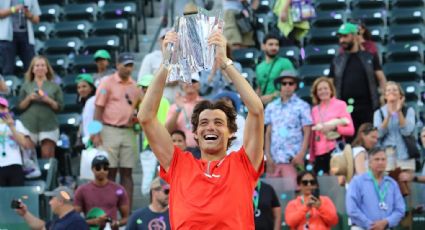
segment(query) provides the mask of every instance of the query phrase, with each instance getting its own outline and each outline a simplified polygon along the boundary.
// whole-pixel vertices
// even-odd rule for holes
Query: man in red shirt
[[[234,67],[231,60],[226,57],[226,41],[220,31],[216,31],[208,39],[209,45],[216,45],[216,53],[215,64],[221,68],[230,78],[248,109],[248,113],[244,130],[243,145],[241,149],[226,156],[226,151],[234,137],[237,127],[235,122],[236,114],[235,110],[225,102],[221,101],[216,102],[202,101],[195,106],[191,120],[193,133],[201,152],[201,159],[197,160],[188,152],[184,152],[173,145],[170,135],[165,127],[157,120],[156,115],[167,77],[168,70],[165,66],[161,66],[152,84],[149,88],[142,103],[138,116],[139,121],[142,125],[151,147],[161,165],[160,176],[170,184],[169,202],[170,206],[170,222],[173,229],[254,229],[254,217],[252,201],[252,194],[257,181],[263,169],[263,150],[264,114],[262,102],[249,84]],[[163,45],[177,42],[177,33],[169,32],[166,36]]]

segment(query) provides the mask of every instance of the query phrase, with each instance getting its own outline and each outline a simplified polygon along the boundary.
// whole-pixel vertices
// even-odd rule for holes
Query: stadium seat
[[[70,64],[70,62],[67,55],[63,55],[63,54],[61,55],[48,55],[46,56],[50,64],[56,73],[61,76],[65,76],[67,75],[67,71]]]
[[[284,47],[280,47],[279,52],[279,56],[287,58],[292,62],[295,67],[299,67],[300,65],[300,49],[296,46],[286,46]]]
[[[240,49],[237,49],[232,51],[232,57],[233,57],[235,61],[239,62],[243,67],[247,67],[250,68],[255,69],[256,64],[257,64],[260,53],[257,49],[253,48],[244,48]]]
[[[400,84],[405,94],[406,100],[407,101],[417,101],[419,97],[420,93],[420,89],[421,90],[418,82],[412,81],[408,81],[406,82],[400,82]]]
[[[387,45],[387,48],[385,56],[386,61],[394,62],[395,61],[416,61],[423,62],[424,60],[424,47],[423,43],[414,42],[412,43],[408,43],[405,42],[401,43],[391,43]]]
[[[423,73],[423,64],[418,62],[388,62],[383,65],[383,70],[387,79],[396,81],[400,82],[405,81],[418,81],[422,79]]]
[[[346,1],[342,0],[315,0],[314,3],[316,9],[321,11],[336,10],[345,10],[347,7]]]
[[[63,94],[64,106],[62,112],[61,110],[61,114],[74,113],[80,113],[81,111],[81,107],[77,102],[78,95],[76,94]]]
[[[38,3],[41,5],[53,4],[54,3],[58,4],[62,6],[67,4],[69,0],[38,0]]]
[[[68,133],[72,132],[76,132],[78,131],[81,120],[81,115],[78,113],[61,113],[63,114],[58,114],[59,127],[62,133],[63,132]]]
[[[35,40],[35,44],[34,46],[36,54],[41,54],[43,50],[44,46],[44,42],[36,38]]]
[[[76,94],[77,92],[77,83],[75,82],[76,80],[76,75],[68,75],[62,78],[62,82],[61,87],[64,93],[67,94]]]
[[[17,56],[16,55],[15,62],[15,72],[14,74],[18,76],[22,75],[28,70],[24,69],[24,65],[21,59]]]
[[[253,87],[255,87],[255,71],[251,68],[243,68],[241,74],[250,84]]]
[[[59,22],[55,24],[55,31],[54,33],[56,37],[78,37],[82,39],[87,38],[88,36],[89,31],[91,30],[91,23],[85,20],[81,20],[79,21],[65,21]]]
[[[36,38],[41,40],[44,41],[50,38],[53,30],[54,29],[54,25],[53,23],[45,22],[40,22],[39,24],[35,24],[34,27],[34,33]]]
[[[99,20],[93,23],[92,28],[92,34],[97,36],[112,35],[119,35],[121,40],[121,44],[125,45],[125,50],[130,50],[129,43],[130,43],[129,30],[128,21],[125,19],[112,19],[108,20]]]
[[[94,21],[97,19],[98,9],[97,4],[93,3],[87,3],[83,4],[71,4],[64,6],[63,10],[65,19],[70,20],[79,20],[86,19],[84,20]]]
[[[377,25],[378,26],[368,26],[369,32],[370,30],[371,36],[373,41],[382,43],[386,41],[387,32],[387,28],[385,26],[381,26]]]
[[[316,78],[323,76],[327,76],[329,73],[330,64],[315,65],[311,65],[305,64],[301,66],[299,70],[299,74],[302,79],[303,80],[305,85],[312,85],[312,84]]]
[[[307,64],[330,64],[334,56],[338,53],[339,49],[339,45],[307,45],[305,48],[305,57],[304,62]]]
[[[46,5],[40,6],[41,13],[40,17],[40,21],[49,22],[58,22],[62,16],[63,15],[63,11],[62,7],[56,4],[52,4],[50,5]]]
[[[339,27],[327,28],[322,28],[312,27],[306,37],[308,45],[309,44],[314,44],[318,45],[323,44],[337,44],[338,42],[338,38],[336,35],[337,31]]]
[[[260,0],[258,7],[255,11],[255,13],[260,14],[266,14],[270,12],[273,7],[275,1],[273,0],[262,0],[261,2]]]
[[[425,3],[424,4],[424,0],[392,0],[391,3],[393,9],[399,8],[410,7],[416,7],[421,8],[419,7],[424,7]]]
[[[351,13],[351,17],[361,21],[362,22],[367,26],[378,25],[382,26],[386,25],[387,15],[387,11],[384,9],[354,9]]]
[[[114,57],[118,55],[115,54],[124,50],[124,47],[120,45],[120,40],[118,36],[103,36],[99,37],[90,37],[84,40],[84,45],[83,50],[86,52],[90,53],[94,53],[98,50],[101,49],[105,49],[109,51],[112,56],[112,60],[114,60],[113,56]]]
[[[396,8],[391,11],[391,15],[390,19],[392,24],[422,24],[424,23],[424,19],[425,11],[423,8]]]
[[[16,96],[19,94],[19,90],[21,85],[23,81],[22,79],[17,77],[18,76],[12,75],[6,75],[8,76],[4,76],[4,80],[6,85],[9,87],[11,97],[12,96]]]
[[[407,24],[405,25],[392,25],[389,27],[389,31],[388,35],[390,41],[397,41],[395,42],[404,41],[408,41],[410,42],[415,41],[422,42],[424,38],[424,33],[425,29],[423,24]]]
[[[47,40],[44,44],[43,54],[68,54],[72,53],[77,54],[79,51],[82,45],[82,43],[80,39],[76,37],[71,37],[67,38],[60,38]]]
[[[304,85],[305,83],[304,82],[300,82],[300,83],[302,87],[299,86],[299,88],[296,92],[299,97],[310,104],[312,104],[311,90],[311,86],[305,85]]]
[[[346,19],[347,15],[344,10],[333,10],[329,11],[317,11],[316,13],[316,17],[312,19],[311,24],[315,27],[336,27],[342,24]]]
[[[388,0],[372,0],[374,1],[368,0],[351,0],[351,5],[352,9],[387,9],[388,7]]]
[[[256,14],[256,18],[258,23],[257,33],[260,30],[264,32],[264,33],[268,33],[270,27],[275,23],[276,23],[276,16],[272,14]]]
[[[95,72],[97,71],[97,67],[94,60],[93,59],[93,55],[77,55],[74,57],[74,61],[73,64],[71,68],[71,72],[76,74],[83,73],[90,73]]]

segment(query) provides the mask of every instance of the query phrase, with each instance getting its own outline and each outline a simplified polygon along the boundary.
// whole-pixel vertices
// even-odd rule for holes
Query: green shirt
[[[266,95],[274,93],[276,89],[274,85],[274,81],[280,74],[283,70],[294,70],[294,67],[292,63],[289,59],[281,57],[277,57],[277,59],[273,59],[268,64],[265,60],[260,63],[256,68],[256,72],[257,86],[261,88],[260,89],[261,95]],[[274,64],[273,66],[273,62],[277,62]],[[270,76],[269,74],[270,71]]]
[[[160,123],[164,125],[166,121],[167,115],[170,105],[169,101],[165,98],[165,97],[161,98],[161,99],[157,114],[157,119],[158,119]],[[146,149],[147,145],[149,144],[147,138],[144,138],[143,143],[143,148],[141,149]]]
[[[30,104],[23,112],[20,116],[20,119],[25,127],[32,133],[36,133],[48,131],[52,131],[58,128],[59,126],[58,120],[55,112],[50,106],[43,102],[39,101],[32,101]],[[63,106],[63,94],[61,88],[55,83],[51,81],[44,81],[41,88],[45,94],[58,103],[60,110]],[[21,87],[19,95],[19,102],[21,102],[29,95],[33,93],[39,89],[37,85],[34,80],[30,82],[26,81]]]

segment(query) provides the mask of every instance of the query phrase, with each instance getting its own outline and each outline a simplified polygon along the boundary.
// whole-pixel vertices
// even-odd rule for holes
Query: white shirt
[[[227,154],[229,154],[234,151],[237,151],[242,147],[243,143],[244,128],[245,124],[245,119],[242,115],[238,114],[237,113],[236,122],[238,128],[235,134],[236,138],[237,139],[233,140],[232,144],[227,151]]]
[[[88,125],[92,122],[94,118],[95,108],[95,96],[91,96],[86,102],[82,112],[82,136],[84,140],[84,137],[89,136],[88,129]]]
[[[363,146],[357,146],[353,148],[352,149],[353,159],[355,160],[356,157],[361,153],[367,154],[366,155],[365,166],[366,170],[368,168],[367,151]],[[357,174],[356,169],[354,173]]]
[[[158,70],[162,62],[163,56],[161,51],[159,50],[155,50],[152,52],[147,54],[144,58],[140,67],[138,74],[137,80],[140,81],[143,77],[144,75],[151,74],[155,74]]]
[[[16,141],[13,136],[12,132],[7,124],[2,121],[0,121],[0,139],[4,138],[5,137],[6,139],[4,143],[0,142],[0,167],[3,167],[16,164],[18,165],[22,165],[22,160],[20,148],[19,144]],[[29,132],[18,119],[15,122],[16,131],[21,133],[27,136],[29,135]],[[5,151],[6,155],[4,157],[3,154]]]

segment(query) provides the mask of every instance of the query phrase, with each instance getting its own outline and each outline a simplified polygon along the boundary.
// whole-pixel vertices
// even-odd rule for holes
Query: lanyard
[[[310,212],[310,208],[309,210],[306,214],[305,216],[307,224],[308,224],[309,220],[311,216]],[[304,206],[305,201],[304,200],[304,195],[302,195],[301,198],[301,202]]]
[[[258,180],[256,188],[255,192],[254,190],[253,201],[255,210],[259,209],[258,208],[258,206],[260,195],[261,182],[262,181]]]
[[[368,173],[372,179],[373,181],[375,190],[378,196],[379,200],[380,203],[384,203],[386,194],[387,194],[388,184],[389,183],[385,182],[383,191],[379,187],[379,185],[377,180],[373,175],[372,173],[369,169]]]
[[[320,122],[324,123],[325,121],[326,115],[330,102],[327,103],[329,104],[323,105],[325,107],[325,111],[324,109],[323,114],[321,110],[321,106],[319,103],[318,107],[318,111],[320,118]]]
[[[3,124],[5,125],[5,129],[4,127],[2,134],[0,136],[0,143],[2,146],[2,151],[3,149],[2,153],[1,153],[4,158],[6,155],[6,146],[7,132],[7,128],[8,128],[7,124]]]

